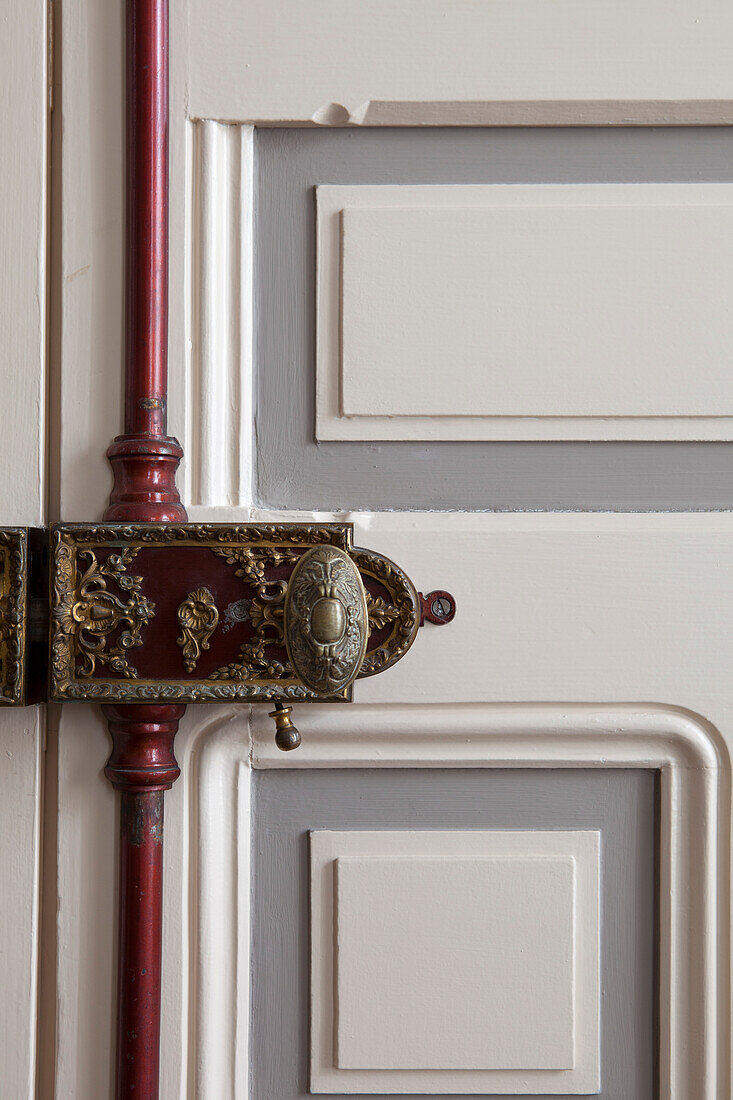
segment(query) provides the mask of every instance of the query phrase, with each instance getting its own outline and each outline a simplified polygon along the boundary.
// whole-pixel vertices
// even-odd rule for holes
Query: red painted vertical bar
[[[177,441],[167,436],[168,232],[168,0],[127,0],[126,280],[125,428],[108,450],[115,480],[106,520],[149,522],[181,522],[187,517],[175,487],[175,473],[183,453]]]
[[[157,1100],[159,1091],[160,1002],[162,953],[162,904],[164,793],[180,774],[172,747],[184,706],[144,706],[104,707],[113,741],[113,751],[105,771],[110,781],[121,792],[120,825],[118,999],[116,1081],[116,1100]]]
[[[112,521],[183,522],[187,517],[175,485],[175,475],[182,453],[178,441],[167,436],[168,216],[168,0],[127,0],[127,140],[125,430],[108,449],[115,483],[105,518]],[[105,771],[111,783],[121,791],[117,1051],[116,1100],[158,1100],[162,947],[163,797],[179,773],[172,746],[184,706],[131,705],[103,707],[113,741],[113,751]]]
[[[127,0],[127,223],[126,227],[127,315],[125,434],[166,436],[167,412],[168,235],[168,0]]]
[[[163,824],[164,795],[162,791],[128,792],[121,794],[119,891],[120,897],[118,968],[119,974],[119,1003],[116,1077],[118,1098],[158,1096],[159,1066],[162,920]]]

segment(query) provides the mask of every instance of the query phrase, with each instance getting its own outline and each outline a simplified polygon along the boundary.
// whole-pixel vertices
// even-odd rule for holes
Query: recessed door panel
[[[370,770],[263,771],[255,774],[252,810],[255,902],[253,934],[253,1100],[284,1100],[312,1093],[338,1095],[598,1095],[648,1100],[653,1088],[655,773],[642,771]]]
[[[724,130],[476,130],[255,130],[256,242],[254,270],[257,450],[254,463],[258,500],[272,508],[465,509],[675,509],[732,506],[733,450],[717,441],[730,438],[725,351],[729,321],[721,247],[733,177],[733,134]],[[232,152],[237,128],[203,123],[200,149],[221,148],[220,156],[201,160],[201,193],[216,201],[222,175],[238,188],[240,160]],[[208,343],[202,327],[197,366],[220,390],[237,371]],[[228,252],[212,245],[206,270],[219,272]],[[249,222],[229,221],[230,238],[243,240]]]

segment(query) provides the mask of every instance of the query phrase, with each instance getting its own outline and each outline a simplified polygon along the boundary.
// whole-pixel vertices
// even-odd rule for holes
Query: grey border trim
[[[604,927],[602,957],[602,1099],[647,1100],[653,1093],[653,936],[655,779],[653,772],[612,770],[448,770],[419,769],[284,771],[254,773],[252,850],[253,874],[252,1100],[299,1100],[307,1094],[308,946],[308,828],[600,828],[602,832],[602,922]]]
[[[733,508],[733,446],[725,443],[314,443],[315,307],[315,217],[312,188],[318,183],[413,183],[733,181],[733,132],[724,127],[673,128],[425,128],[266,129],[255,132],[255,251],[257,396],[256,401],[257,464],[256,489],[259,502],[273,508],[441,510],[725,510]]]

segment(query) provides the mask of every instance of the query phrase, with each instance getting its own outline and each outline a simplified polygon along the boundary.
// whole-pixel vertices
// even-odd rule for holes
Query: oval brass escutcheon
[[[360,671],[366,652],[369,630],[366,596],[362,580],[357,567],[347,553],[334,546],[320,546],[307,551],[299,560],[289,580],[284,613],[284,632],[289,659],[297,675],[308,688],[324,697],[341,693],[350,686]]]

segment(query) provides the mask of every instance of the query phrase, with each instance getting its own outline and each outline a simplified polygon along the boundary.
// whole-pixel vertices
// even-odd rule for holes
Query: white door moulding
[[[256,768],[383,767],[602,768],[645,768],[659,771],[661,792],[659,869],[660,873],[659,951],[660,955],[660,1096],[672,1100],[722,1100],[730,1096],[730,937],[729,918],[730,844],[730,761],[723,739],[713,725],[689,711],[655,704],[465,704],[361,705],[301,708],[297,717],[304,741],[298,753],[285,757],[274,748],[269,718],[259,709],[253,713],[252,765]],[[208,975],[214,989],[225,980],[223,975]]]
[[[730,1093],[730,954],[729,903],[731,806],[730,759],[721,735],[711,723],[687,710],[653,704],[464,704],[302,706],[297,715],[304,743],[297,753],[282,755],[274,747],[270,720],[263,707],[251,709],[251,745],[246,737],[246,708],[215,713],[208,708],[186,748],[189,778],[187,818],[191,867],[189,904],[195,1013],[190,1032],[194,1095],[214,1100],[244,1100],[248,1095],[248,1073],[250,933],[250,768],[467,767],[516,768],[643,768],[660,772],[660,1096],[668,1100],[728,1100]]]
[[[318,184],[316,246],[316,433],[318,440],[690,440],[733,439],[733,403],[725,352],[731,331],[727,290],[733,232],[733,186],[728,183],[514,183],[504,184]]]
[[[190,117],[270,124],[351,125],[556,125],[712,124],[730,122],[732,89],[729,48],[733,16],[727,0],[691,0],[677,7],[658,0],[639,0],[633,7],[620,0],[602,0],[590,10],[573,0],[560,0],[550,8],[539,0],[487,5],[457,2],[446,7],[437,0],[421,0],[420,6],[377,0],[366,6],[358,0],[321,0],[320,4],[291,0],[189,0],[172,12],[171,35],[185,80],[181,90]]]

